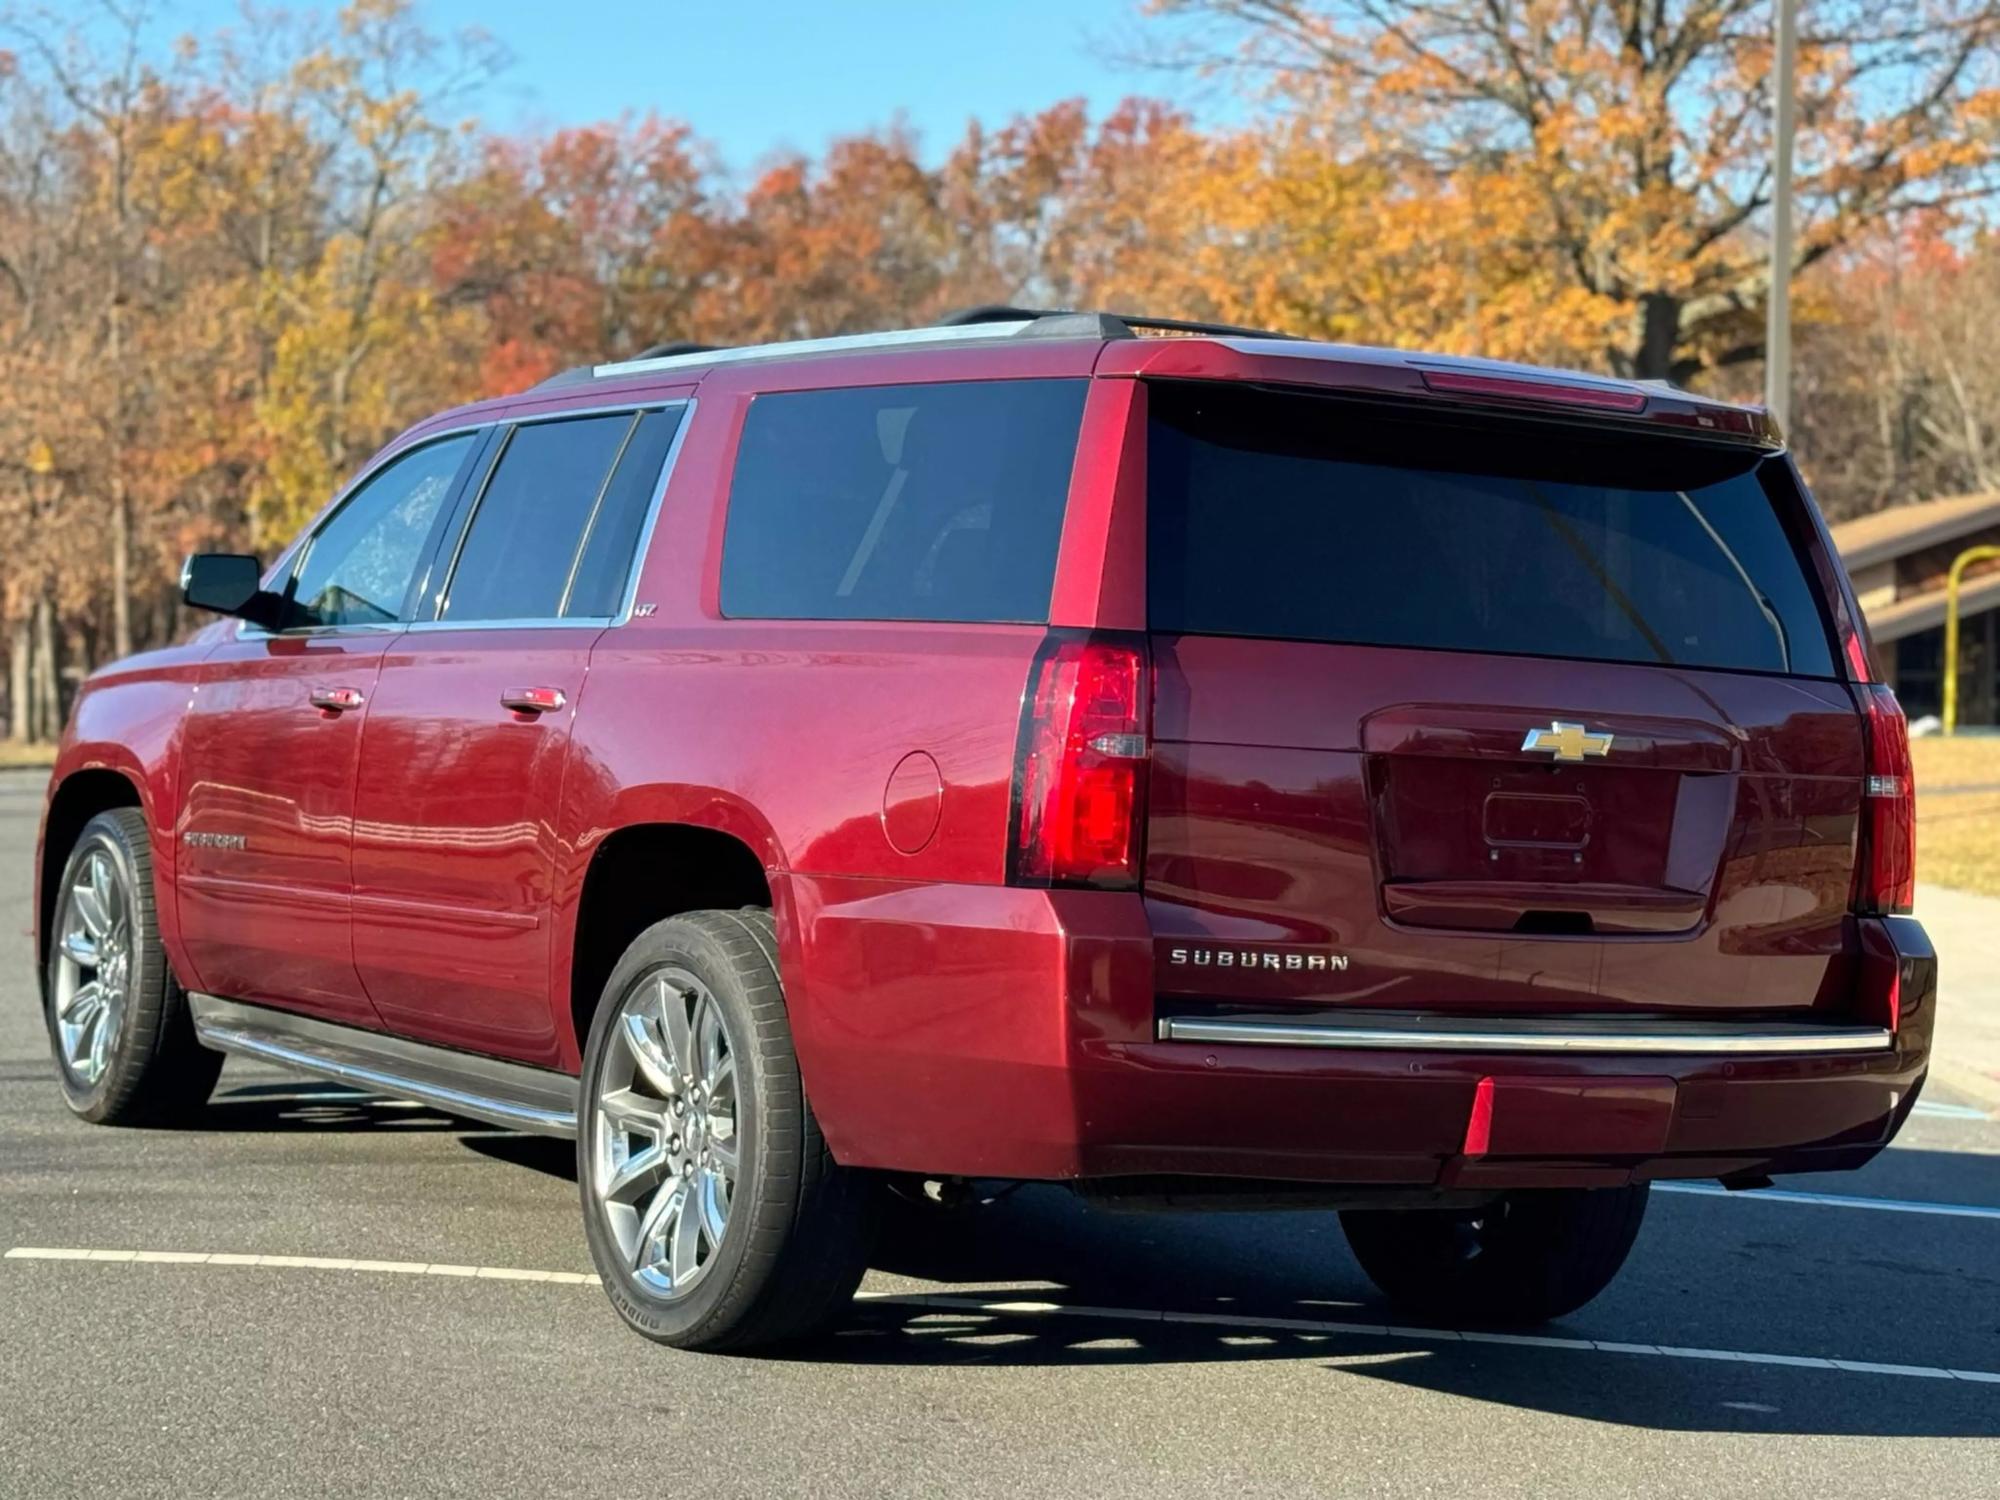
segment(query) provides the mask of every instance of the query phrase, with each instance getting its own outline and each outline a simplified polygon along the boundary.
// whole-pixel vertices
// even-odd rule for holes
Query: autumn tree
[[[652,117],[559,130],[541,139],[490,138],[481,143],[477,165],[436,199],[431,274],[445,305],[480,309],[486,328],[480,383],[488,391],[517,390],[575,361],[626,356],[660,340],[719,334],[713,309],[704,305],[725,262],[726,210],[718,198],[719,164],[687,126]]]
[[[96,0],[96,31],[105,37],[101,49],[91,43],[93,32],[60,24],[56,12],[14,9],[0,15],[0,26],[37,68],[72,142],[80,147],[75,161],[81,218],[72,221],[82,242],[73,247],[81,264],[93,269],[92,285],[74,287],[82,300],[70,309],[85,318],[104,362],[93,373],[105,388],[95,440],[101,444],[105,529],[110,565],[111,648],[121,656],[132,649],[131,609],[132,527],[130,458],[144,393],[131,368],[131,331],[136,303],[147,294],[145,256],[148,222],[138,183],[142,154],[162,111],[161,91],[143,53],[143,34],[151,16],[139,0]]]
[[[1825,512],[1838,520],[1918,498],[2000,489],[2000,354],[1989,333],[2000,318],[2000,248],[1989,233],[1966,233],[1928,222],[1827,259],[1801,282],[1795,414],[1790,437]],[[1719,378],[1724,393],[1755,400],[1754,371]]]
[[[1400,183],[1384,200],[1391,233],[1407,233],[1413,203],[1427,226],[1439,324],[1463,307],[1476,324],[1489,254],[1526,259],[1551,293],[1542,316],[1565,318],[1575,342],[1618,373],[1687,380],[1704,368],[1761,358],[1760,311],[1769,286],[1763,246],[1754,232],[1770,201],[1772,24],[1770,0],[1152,0],[1150,8],[1191,26],[1165,60],[1236,70],[1287,111],[1320,122],[1328,163],[1380,162]],[[1797,270],[1809,267],[1900,213],[1970,202],[1994,190],[2000,4],[1992,0],[1800,0]]]
[[[309,262],[269,274],[270,305],[282,321],[257,413],[271,444],[254,500],[259,517],[282,534],[315,509],[381,438],[420,403],[475,394],[476,354],[453,337],[469,335],[436,296],[427,271],[436,231],[429,200],[457,170],[463,134],[452,113],[498,68],[501,55],[482,33],[442,41],[417,22],[408,0],[353,0],[338,15],[336,39],[297,61],[280,96],[282,113],[307,119],[322,150],[315,181],[325,196],[320,239]]]

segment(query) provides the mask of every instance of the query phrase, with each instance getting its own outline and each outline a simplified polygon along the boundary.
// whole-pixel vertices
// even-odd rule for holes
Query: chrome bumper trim
[[[1894,1045],[1894,1034],[1883,1028],[1797,1026],[1675,1031],[1441,1029],[1429,1027],[1400,1028],[1244,1020],[1221,1017],[1168,1017],[1159,1019],[1157,1033],[1160,1041],[1369,1050],[1626,1055],[1831,1055],[1889,1051]]]

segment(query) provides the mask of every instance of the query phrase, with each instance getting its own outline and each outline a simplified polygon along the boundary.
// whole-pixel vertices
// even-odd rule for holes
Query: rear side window
[[[513,430],[478,501],[452,571],[441,619],[456,622],[558,618],[585,530],[635,419],[624,414],[525,424]]]
[[[830,390],[760,396],[746,416],[731,492],[722,564],[722,613],[734,617],[1021,622],[1046,622],[1064,509],[1087,381],[1049,379]]]
[[[1791,481],[1783,466],[1751,451],[1565,426],[1469,417],[1446,420],[1320,397],[1191,384],[1152,386],[1148,468],[1149,610],[1153,630],[1593,659],[1832,677],[1833,658],[1825,622],[1774,500]]]

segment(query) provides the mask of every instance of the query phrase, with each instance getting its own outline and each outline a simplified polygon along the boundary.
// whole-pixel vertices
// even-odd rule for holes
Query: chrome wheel
[[[731,1199],[740,1171],[735,1051],[722,1010],[704,982],[682,967],[663,967],[639,978],[620,1002],[599,1074],[590,1158],[594,1198],[627,1269],[649,1292],[676,1299],[694,1287],[714,1262],[727,1231]]]
[[[53,997],[58,1045],[64,1066],[85,1086],[95,1086],[104,1075],[126,1021],[133,965],[133,901],[120,863],[106,846],[91,845],[75,867],[59,907],[57,922],[57,961]]]

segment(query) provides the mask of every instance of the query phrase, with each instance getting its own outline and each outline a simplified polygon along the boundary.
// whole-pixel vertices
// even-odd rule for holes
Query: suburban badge
[[[241,851],[247,849],[247,835],[189,830],[183,833],[183,843],[191,847]]]
[[[1280,972],[1335,972],[1347,970],[1349,962],[1347,955],[1334,952],[1199,946],[1171,948],[1168,955],[1169,965],[1182,966],[1265,970]]]

